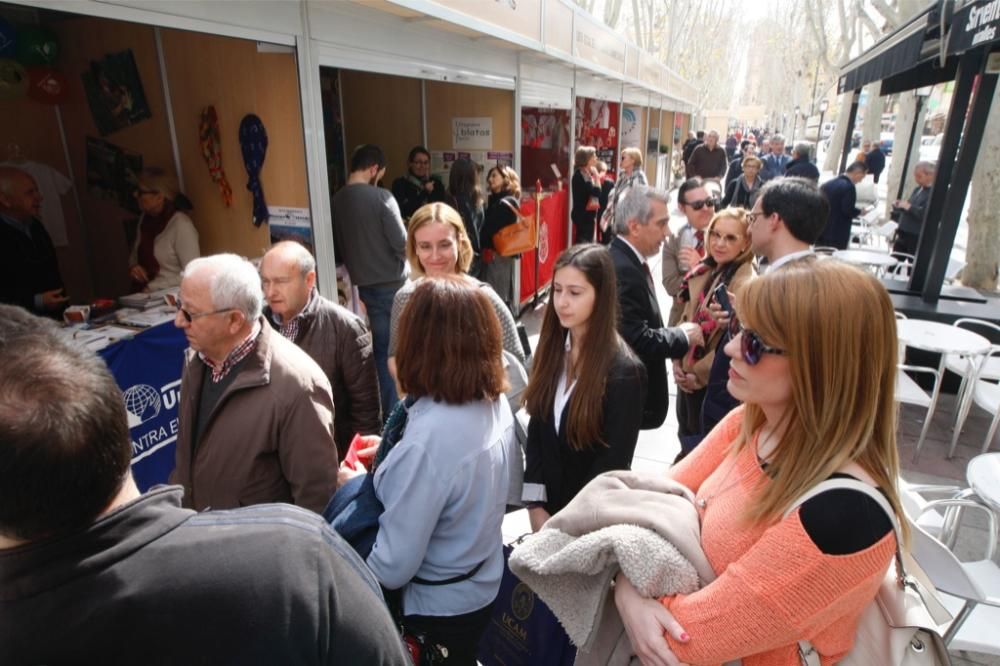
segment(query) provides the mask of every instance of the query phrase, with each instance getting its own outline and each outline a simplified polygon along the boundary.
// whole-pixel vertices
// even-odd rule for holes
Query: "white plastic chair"
[[[966,418],[970,407],[971,397],[968,392],[974,378],[995,382],[1000,381],[1000,355],[992,354],[1000,349],[1000,345],[994,345],[987,357],[968,357],[956,354],[946,354],[945,365],[946,369],[958,375],[962,379],[958,394],[958,418],[955,426],[959,428]],[[994,339],[1000,336],[1000,325],[984,320],[972,318],[961,318],[953,322],[954,326],[970,330],[989,337],[992,332]]]
[[[983,444],[981,453],[986,453],[989,449],[1000,423],[1000,385],[977,376],[965,390],[967,394],[960,405],[960,412],[956,422],[949,450],[948,457],[952,457],[963,426],[973,403],[994,415]],[[988,364],[991,360],[995,361],[1000,354],[1000,350],[993,348],[981,364],[981,366]]]
[[[890,256],[896,259],[898,263],[887,270],[887,274],[896,279],[901,280],[909,280],[915,261],[915,256],[911,254],[896,252],[890,252]]]
[[[920,517],[927,508],[921,509],[919,495],[900,484],[901,502],[909,520],[911,536],[910,552],[931,583],[941,594],[941,600],[954,617],[942,638],[949,649],[1000,655],[1000,568],[990,558],[969,562],[960,562],[951,550],[922,527],[919,523]],[[977,507],[986,510],[991,517],[990,532],[991,543],[988,547],[991,553],[995,550],[996,531],[993,513],[972,500],[952,499],[932,503],[936,509],[948,504],[958,504],[965,508]]]
[[[893,237],[898,227],[898,223],[894,221],[890,220],[876,227],[872,231],[872,236],[873,244],[877,247],[881,245],[883,240],[886,248],[889,247],[891,238]]]
[[[924,442],[937,406],[940,391],[941,379],[941,373],[935,368],[911,365],[898,364],[895,399],[899,402],[926,408],[926,413],[924,421],[912,461],[916,462]],[[931,375],[934,379],[932,391],[928,393],[915,382],[906,372]]]
[[[873,239],[872,234],[874,229],[880,225],[880,214],[876,203],[870,211],[852,221],[851,240],[857,239],[855,244],[859,247],[871,246]]]

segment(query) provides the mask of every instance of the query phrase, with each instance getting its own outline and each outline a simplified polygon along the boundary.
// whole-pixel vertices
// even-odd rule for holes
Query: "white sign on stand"
[[[470,150],[488,150],[492,148],[492,117],[468,117],[466,118],[452,118],[452,132],[453,138],[452,147],[457,150],[463,149]]]

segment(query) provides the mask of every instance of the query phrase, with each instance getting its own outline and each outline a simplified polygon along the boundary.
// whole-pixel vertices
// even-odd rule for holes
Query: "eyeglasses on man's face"
[[[225,308],[203,313],[192,313],[185,309],[180,299],[178,299],[176,303],[176,309],[182,315],[186,322],[191,323],[196,319],[212,315],[233,311],[235,308]]]
[[[684,202],[683,205],[691,207],[693,210],[698,211],[707,206],[715,206],[718,200],[713,197],[707,197],[706,199]]]

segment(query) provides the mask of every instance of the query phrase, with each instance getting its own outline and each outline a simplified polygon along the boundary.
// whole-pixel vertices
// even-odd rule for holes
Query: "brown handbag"
[[[505,257],[515,256],[535,249],[537,245],[538,234],[537,215],[539,210],[536,204],[536,215],[530,217],[521,215],[520,211],[506,198],[501,202],[510,208],[514,213],[517,219],[515,223],[505,226],[493,235],[492,239],[496,253]]]

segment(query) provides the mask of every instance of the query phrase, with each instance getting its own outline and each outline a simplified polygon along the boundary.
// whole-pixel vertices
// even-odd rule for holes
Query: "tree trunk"
[[[913,131],[914,116],[916,109],[916,96],[914,91],[899,93],[897,109],[892,158],[886,173],[887,186],[885,216],[890,215],[892,203],[898,198],[906,199],[916,185],[913,175],[913,167],[919,160],[920,141],[926,112],[926,104],[922,104],[920,115],[916,122],[916,130]],[[913,132],[911,153],[909,165],[904,165],[907,147],[907,143],[911,140],[911,131]],[[901,179],[905,183],[902,189],[902,196],[899,196]]]
[[[966,260],[967,264],[962,274],[962,283],[967,286],[985,290],[996,290],[998,279],[998,261],[1000,257],[1000,217],[997,213],[1000,208],[1000,102],[1000,88],[998,86],[983,135],[970,187],[970,200],[967,219],[968,235]]]
[[[885,103],[885,99],[879,95],[880,81],[866,86],[866,103],[862,128],[862,140],[879,141],[881,132],[881,121]]]
[[[837,173],[841,157],[847,126],[847,122],[850,112],[853,93],[850,91],[839,96],[835,129],[830,140],[830,144],[825,156],[822,171]]]

